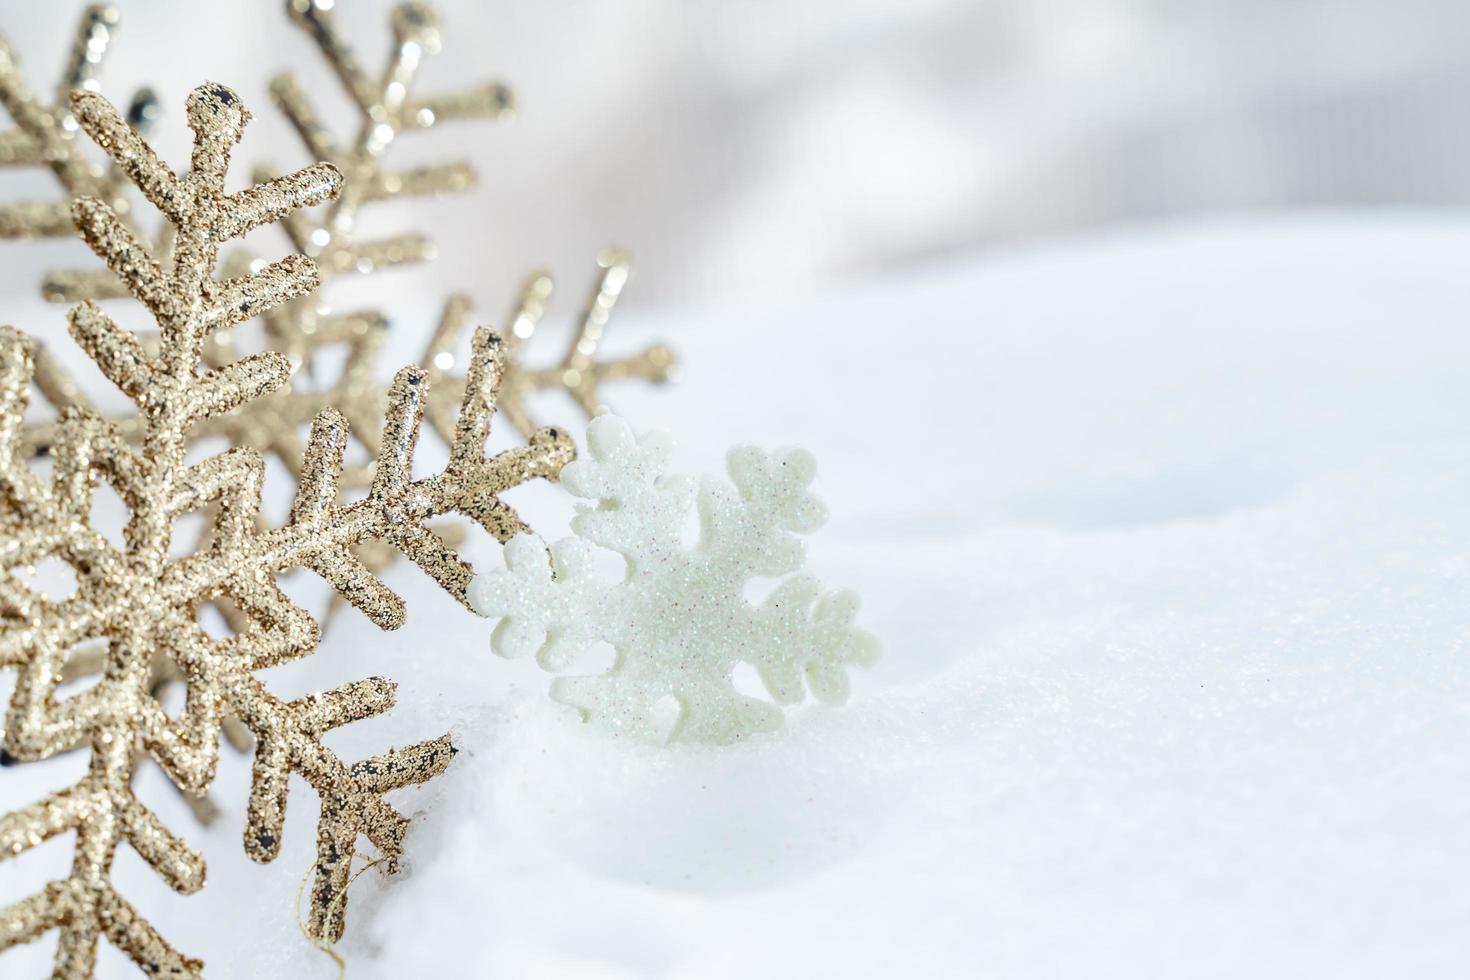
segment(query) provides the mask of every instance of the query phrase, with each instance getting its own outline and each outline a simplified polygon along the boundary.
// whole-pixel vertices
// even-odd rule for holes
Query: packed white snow
[[[460,609],[406,563],[388,575],[409,601],[409,626],[385,637],[349,608],[335,613],[322,654],[266,675],[284,696],[381,672],[401,681],[401,704],[386,717],[332,733],[329,743],[353,758],[451,729],[463,750],[444,777],[394,798],[415,820],[401,877],[362,876],[353,887],[343,952],[349,977],[1301,977],[1447,976],[1470,967],[1470,404],[1470,219],[1316,214],[1111,235],[886,277],[829,294],[651,319],[619,314],[610,349],[668,339],[684,359],[683,384],[665,391],[609,390],[616,408],[639,427],[673,431],[678,472],[716,470],[728,444],[804,445],[822,461],[817,491],[834,515],[809,557],[812,572],[864,595],[863,625],[883,640],[884,660],[854,675],[849,706],[792,708],[783,729],[730,747],[644,746],[606,737],[551,700],[535,664],[491,656],[488,623]],[[175,897],[130,853],[116,874],[127,897],[214,976],[336,977],[336,964],[302,938],[291,909],[314,852],[315,799],[295,780],[282,857],[262,869],[239,846],[249,761],[226,750],[214,793],[225,815],[202,831],[151,768],[138,781],[146,798],[208,856],[210,883],[197,897]],[[74,779],[86,761],[77,754],[57,763],[0,770],[0,798],[11,807]],[[70,862],[64,837],[2,866],[0,900],[24,896]],[[566,534],[567,496],[532,486],[511,496],[549,540]],[[54,938],[0,956],[0,973],[26,977],[47,971]],[[427,298],[395,328],[406,361],[433,315]],[[128,977],[132,968],[109,949],[101,975]],[[291,586],[321,609],[322,585],[305,578]],[[62,312],[41,310],[52,337],[61,338]],[[576,421],[551,400],[549,418]]]

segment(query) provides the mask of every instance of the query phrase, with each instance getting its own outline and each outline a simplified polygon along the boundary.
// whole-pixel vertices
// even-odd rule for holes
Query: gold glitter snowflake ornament
[[[308,567],[384,629],[403,623],[404,605],[353,555],[354,544],[386,540],[463,602],[472,571],[424,522],[451,510],[471,517],[503,541],[525,528],[497,494],[529,479],[554,476],[571,456],[570,441],[552,430],[537,433],[529,446],[486,458],[485,447],[503,353],[488,329],[477,333],[449,463],[441,473],[415,481],[410,469],[428,387],[422,370],[402,370],[389,388],[381,449],[366,498],[342,504],[337,490],[348,426],[340,413],[324,410],[314,422],[291,517],[281,529],[262,530],[257,520],[264,466],[258,451],[236,447],[193,464],[184,462],[191,428],[283,387],[290,372],[285,356],[265,351],[202,372],[206,337],[310,291],[320,278],[311,259],[293,254],[244,277],[214,278],[220,243],[335,194],[341,175],[324,163],[229,195],[223,189],[229,154],[250,116],[230,89],[209,83],[193,91],[185,105],[194,148],[184,177],[167,168],[104,98],[75,92],[70,105],[79,124],[177,230],[172,259],[162,264],[104,201],[81,197],[72,208],[80,234],[158,323],[156,355],[90,302],[70,311],[70,333],[137,408],[142,433],[131,447],[114,424],[83,407],[65,410],[54,445],[49,482],[29,470],[21,445],[22,421],[34,369],[34,344],[13,328],[0,328],[0,665],[18,673],[5,724],[5,749],[23,761],[45,758],[80,742],[90,749],[90,768],[76,784],[0,818],[0,861],[74,830],[74,859],[67,876],[0,910],[0,950],[59,929],[55,976],[89,977],[104,936],[151,975],[197,977],[202,964],[176,951],[112,886],[110,871],[119,846],[126,841],[176,892],[191,893],[204,883],[204,862],[130,790],[136,757],[146,753],[181,789],[200,795],[214,778],[223,716],[234,715],[255,735],[257,746],[244,840],[247,854],[263,863],[279,853],[289,775],[300,775],[321,800],[309,929],[319,940],[336,940],[344,927],[345,892],[356,840],[365,835],[393,870],[408,822],[384,797],[442,772],[454,750],[445,736],[349,764],[322,743],[325,732],[385,712],[395,700],[393,682],[374,677],[287,702],[272,694],[255,672],[312,653],[320,635],[316,622],[281,591],[275,577],[290,568]],[[121,548],[90,526],[91,496],[101,480],[112,486],[130,510]],[[69,654],[99,640],[107,648],[97,684],[62,700],[57,691]],[[51,600],[26,588],[18,570],[54,558],[68,564],[78,580],[74,596]],[[149,692],[157,656],[172,660],[187,680],[185,707],[171,717]],[[173,526],[182,514],[208,512],[211,542],[192,555],[171,556]],[[198,606],[225,598],[244,615],[233,635],[217,639],[200,628]]]

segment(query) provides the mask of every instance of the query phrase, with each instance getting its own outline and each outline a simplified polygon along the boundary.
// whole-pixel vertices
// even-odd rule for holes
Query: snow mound
[[[333,621],[325,653],[271,675],[281,694],[378,671],[401,680],[402,705],[387,717],[333,734],[344,749],[453,731],[463,750],[444,777],[397,798],[416,817],[401,878],[357,881],[344,952],[351,978],[433,975],[543,977],[1358,977],[1450,975],[1470,961],[1470,895],[1460,871],[1470,863],[1470,345],[1470,221],[1318,215],[1135,232],[968,262],[824,297],[620,325],[620,342],[671,338],[688,368],[678,389],[609,393],[636,427],[672,429],[677,472],[716,470],[726,445],[802,443],[823,462],[817,490],[833,514],[810,570],[864,594],[863,625],[883,640],[885,659],[853,677],[848,707],[798,706],[783,729],[730,746],[645,746],[605,737],[549,698],[535,664],[491,657],[486,623],[457,608],[411,568],[394,568],[389,581],[409,598],[410,626],[384,637],[348,610]],[[262,870],[245,861],[238,842],[248,761],[227,756],[217,785],[226,816],[207,831],[194,828],[149,772],[143,792],[210,857],[210,884],[199,897],[176,898],[127,860],[117,874],[151,919],[218,972],[331,978],[337,968],[299,935],[289,911],[312,854],[311,812],[292,811],[279,863]],[[6,801],[29,799],[73,776],[65,764],[0,772]],[[565,532],[566,496],[529,490],[514,501],[550,540]],[[6,893],[26,894],[67,851],[47,846],[5,869]],[[50,942],[0,959],[17,976],[45,972]]]

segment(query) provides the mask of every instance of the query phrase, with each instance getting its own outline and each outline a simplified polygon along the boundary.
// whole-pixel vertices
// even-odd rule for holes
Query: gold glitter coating
[[[60,684],[102,673],[106,663],[107,648],[105,642],[83,644],[71,651],[61,669]],[[179,666],[167,657],[155,651],[150,663],[149,695],[161,703],[169,686],[186,683],[187,677]],[[221,720],[221,730],[226,741],[238,752],[247,753],[254,744],[253,737],[240,721],[232,716],[223,716]],[[180,790],[178,795],[202,824],[209,824],[219,816],[219,809],[207,795],[198,795]],[[0,766],[14,765],[17,761],[0,743]],[[67,751],[86,749],[89,745],[85,738],[80,738]],[[249,626],[242,621],[237,630]],[[0,728],[0,742],[3,742],[3,728]]]
[[[341,192],[317,219],[300,212],[281,222],[298,252],[315,259],[324,282],[339,274],[363,274],[431,258],[435,250],[425,235],[412,233],[365,241],[357,235],[357,217],[363,205],[395,198],[465,192],[477,177],[467,160],[388,171],[383,160],[387,148],[399,135],[462,119],[499,119],[511,111],[511,94],[505,86],[491,81],[449,96],[416,97],[411,92],[424,56],[440,50],[439,18],[431,7],[413,2],[397,5],[390,16],[392,40],[386,61],[377,75],[369,76],[336,27],[330,1],[286,0],[287,16],[313,40],[357,112],[357,128],[349,142],[339,142],[315,110],[303,87],[288,73],[271,80],[270,94],[312,158],[334,162],[343,176]],[[340,372],[329,385],[295,385],[220,423],[234,441],[275,453],[298,477],[301,454],[295,438],[298,428],[329,405],[344,414],[370,462],[345,469],[340,483],[344,492],[369,487],[380,447],[376,430],[389,394],[376,372],[389,321],[378,309],[326,314],[314,297],[286,304],[262,318],[269,346],[286,354],[295,372],[314,374],[316,353],[337,344],[348,350]],[[369,544],[360,553],[368,567],[380,570],[392,561],[395,551]],[[439,532],[451,540],[458,530],[449,527]]]
[[[229,155],[250,115],[228,87],[208,83],[191,93],[186,108],[195,143],[185,176],[170,171],[100,95],[77,91],[70,102],[76,119],[178,231],[173,257],[166,268],[103,200],[79,198],[72,210],[80,234],[158,322],[156,353],[89,302],[71,310],[71,336],[135,405],[143,428],[136,449],[123,440],[115,424],[80,406],[62,412],[49,482],[30,471],[20,447],[22,422],[35,368],[35,345],[12,327],[0,327],[0,666],[18,672],[4,732],[6,750],[21,760],[44,759],[82,740],[91,750],[88,771],[76,784],[0,817],[0,862],[67,831],[75,831],[74,858],[66,877],[0,909],[0,950],[59,929],[54,976],[91,976],[103,936],[151,975],[197,976],[203,964],[180,953],[113,888],[109,875],[118,847],[126,841],[176,892],[191,893],[204,885],[205,862],[131,792],[136,754],[147,753],[179,788],[200,795],[214,778],[223,715],[237,716],[258,741],[244,843],[253,860],[268,861],[279,852],[289,774],[300,774],[322,800],[309,928],[329,942],[342,933],[346,883],[357,836],[366,835],[393,869],[408,821],[384,796],[442,772],[454,750],[445,736],[349,764],[321,743],[326,731],[388,710],[395,695],[393,682],[374,677],[287,702],[272,695],[255,671],[311,653],[320,637],[316,622],[281,591],[275,576],[292,567],[309,567],[383,628],[401,625],[404,605],[352,554],[352,545],[370,539],[389,541],[463,602],[471,571],[423,522],[451,510],[470,516],[503,540],[525,528],[497,494],[533,477],[553,477],[573,454],[568,438],[552,430],[537,433],[529,446],[487,457],[484,450],[504,351],[490,330],[477,332],[449,464],[435,476],[414,480],[410,469],[428,386],[423,370],[403,369],[389,388],[381,450],[367,497],[342,504],[338,486],[348,422],[335,410],[321,412],[313,427],[291,517],[284,527],[266,531],[257,525],[264,465],[259,452],[237,447],[195,463],[185,463],[190,428],[283,387],[290,364],[276,351],[252,355],[201,372],[207,336],[316,287],[319,275],[311,259],[291,255],[249,275],[214,279],[220,242],[297,208],[324,202],[340,184],[336,169],[324,163],[228,196],[222,191]],[[54,601],[29,590],[15,571],[48,559],[65,561],[77,575],[76,594]],[[99,481],[109,482],[131,511],[120,548],[90,525],[91,497]],[[70,653],[101,643],[101,679],[79,694],[56,698]],[[151,693],[156,656],[181,670],[189,686],[183,710],[171,718]],[[199,510],[212,514],[211,543],[192,554],[170,557],[174,521]],[[242,612],[245,627],[222,639],[207,635],[196,618],[199,603],[225,597]]]
[[[370,77],[338,32],[331,11],[333,4],[322,0],[287,0],[288,15],[313,39],[359,113],[359,127],[350,144],[339,144],[314,110],[304,91],[290,75],[277,76],[270,84],[272,98],[290,122],[313,158],[333,162],[344,176],[343,189],[318,223],[301,213],[282,222],[300,252],[315,258],[325,277],[348,271],[366,272],[382,266],[422,260],[433,253],[426,238],[415,234],[363,242],[354,235],[358,211],[365,203],[405,196],[420,196],[467,190],[476,178],[470,163],[458,161],[393,172],[383,169],[383,152],[400,134],[427,129],[455,119],[500,118],[512,110],[509,89],[498,83],[486,83],[460,93],[432,98],[415,97],[410,93],[424,55],[440,50],[438,19],[433,9],[420,3],[400,3],[390,16],[393,41],[387,61],[378,75]]]
[[[357,112],[357,128],[349,142],[339,142],[317,113],[303,87],[288,73],[271,80],[270,94],[312,158],[332,162],[344,176],[340,194],[318,217],[297,212],[281,222],[297,251],[315,260],[324,281],[341,274],[365,273],[431,258],[435,251],[426,236],[415,232],[366,241],[357,236],[357,217],[363,205],[388,199],[462,192],[474,185],[476,174],[467,160],[422,166],[403,171],[387,171],[382,157],[397,136],[458,119],[497,119],[510,112],[511,96],[505,86],[490,82],[451,96],[418,99],[410,93],[425,54],[437,52],[441,43],[434,9],[418,3],[399,4],[391,15],[392,44],[382,71],[370,78],[338,31],[328,2],[320,0],[286,0],[287,15],[313,39]],[[293,366],[310,368],[312,353],[339,339],[352,342],[347,367],[329,397],[353,419],[352,408],[381,406],[382,388],[371,375],[370,362],[388,320],[377,310],[325,315],[313,300],[288,304],[264,319],[265,330],[272,346],[287,354]],[[307,421],[314,413],[309,402],[295,405],[297,421]],[[360,486],[359,475],[348,474],[346,486]]]
[[[659,343],[628,357],[598,361],[595,356],[614,308],[631,276],[631,259],[624,250],[609,245],[597,256],[597,274],[581,315],[578,327],[561,359],[552,366],[531,368],[522,361],[527,341],[531,339],[553,291],[551,275],[541,270],[527,276],[509,313],[505,330],[506,360],[505,377],[499,393],[498,410],[527,439],[538,429],[527,404],[529,397],[540,391],[559,390],[568,393],[589,419],[610,411],[600,392],[604,382],[637,379],[657,384],[669,381],[675,368],[675,356],[668,347]],[[463,391],[463,380],[452,376],[454,344],[468,316],[467,299],[451,298],[422,359],[440,397],[429,405],[429,423],[447,439],[458,391]]]
[[[46,104],[29,89],[20,68],[18,57],[8,40],[0,34],[0,100],[14,121],[14,128],[0,133],[0,166],[49,168],[65,192],[60,200],[28,202],[0,206],[0,238],[36,238],[70,236],[73,232],[69,199],[80,194],[106,200],[119,212],[126,211],[125,180],[115,167],[105,170],[88,161],[75,140],[79,128],[66,100],[73,89],[97,91],[96,73],[111,43],[119,18],[116,6],[98,4],[85,7],[78,24],[68,60],[58,79],[54,104]],[[128,117],[136,126],[156,115],[156,98],[145,88],[136,95]]]
[[[370,78],[336,28],[329,3],[286,0],[287,14],[315,41],[360,116],[352,143],[339,144],[291,75],[279,76],[271,82],[271,95],[312,156],[335,163],[343,175],[341,192],[320,221],[300,212],[284,215],[281,222],[298,251],[315,259],[324,282],[335,274],[368,272],[429,257],[434,250],[426,237],[415,233],[364,243],[354,233],[361,205],[392,197],[457,192],[474,184],[474,169],[464,160],[392,173],[383,170],[383,152],[398,134],[461,118],[497,118],[512,111],[511,92],[500,83],[485,83],[451,96],[416,98],[409,94],[423,55],[439,49],[438,22],[430,6],[402,4],[392,14],[393,43],[384,70]],[[389,321],[376,309],[328,315],[313,296],[282,304],[261,316],[269,348],[286,354],[296,378],[313,372],[316,353],[334,345],[345,345],[348,353],[336,378],[326,386],[295,384],[197,426],[194,436],[218,436],[274,455],[295,473],[301,458],[300,427],[329,405],[343,411],[371,459],[377,455],[376,426],[387,396],[376,370]],[[608,412],[602,385],[623,380],[668,381],[676,368],[673,351],[660,343],[627,357],[597,361],[596,354],[617,301],[632,275],[629,255],[611,245],[597,256],[597,274],[574,335],[559,360],[543,367],[528,367],[523,357],[554,289],[551,275],[540,270],[526,277],[503,332],[507,350],[499,411],[525,439],[539,428],[527,403],[539,391],[564,390],[589,418]],[[465,383],[454,350],[470,317],[469,299],[456,293],[445,302],[439,323],[420,361],[435,387],[426,410],[430,425],[447,441]],[[70,404],[89,405],[86,395],[41,350],[35,380],[41,395],[59,410]],[[53,273],[46,288],[52,298],[73,301],[114,295],[91,273]],[[23,438],[28,451],[45,452],[55,435],[55,421],[28,425]],[[205,347],[206,360],[215,367],[239,356],[227,341],[212,334]],[[349,492],[369,485],[372,462],[345,470],[341,487]],[[132,442],[142,430],[136,418],[117,419],[120,433]],[[368,548],[372,567],[385,568],[393,552]],[[256,179],[269,179],[269,169],[258,169]]]
[[[272,97],[312,155],[334,161],[342,173],[341,189],[327,219],[317,222],[298,212],[281,216],[296,248],[315,257],[322,280],[334,274],[369,272],[430,257],[432,248],[426,237],[414,233],[376,242],[361,242],[353,232],[360,205],[393,197],[449,193],[469,189],[476,177],[470,165],[462,161],[392,173],[383,169],[384,137],[459,118],[496,118],[510,111],[510,93],[501,84],[484,84],[459,95],[406,102],[422,54],[438,49],[437,22],[431,9],[408,3],[392,14],[393,49],[378,80],[369,80],[336,29],[327,5],[288,2],[287,14],[316,40],[333,72],[348,85],[359,127],[351,142],[339,146],[314,111],[301,86],[287,74],[271,82]],[[237,410],[203,419],[189,432],[192,439],[215,437],[273,455],[298,476],[304,449],[299,432],[324,408],[333,407],[346,417],[369,462],[345,466],[340,483],[344,494],[367,489],[379,447],[376,430],[387,403],[387,389],[377,373],[388,317],[376,310],[327,313],[315,293],[261,312],[266,347],[284,354],[292,367],[292,384],[241,405]],[[69,303],[130,295],[110,269],[50,272],[42,287],[47,299]],[[71,405],[93,407],[86,394],[42,347],[37,351],[35,388],[58,413]],[[204,346],[204,362],[216,369],[241,358],[226,330],[209,333]],[[23,433],[23,450],[44,455],[58,435],[58,420],[29,423]],[[391,545],[369,539],[354,549],[366,567],[380,573],[399,556]],[[435,425],[447,439],[464,383],[457,377],[454,390],[433,400]],[[320,353],[337,345],[347,352],[330,384],[319,384]],[[131,414],[114,418],[119,435],[135,445],[143,433],[142,418]],[[235,718],[225,716],[225,731],[232,745],[247,749],[251,740]],[[242,613],[226,600],[211,603],[235,630],[243,627]],[[155,665],[154,687],[157,691],[181,680],[162,660]],[[453,548],[464,538],[461,526],[436,524],[433,530]],[[225,260],[225,269],[242,275],[258,264],[238,252]],[[155,253],[164,261],[172,246],[172,224],[165,223]],[[196,813],[206,817],[214,811],[208,800],[187,798]],[[322,622],[326,626],[343,601],[336,594]],[[461,325],[469,308],[456,296],[445,307],[462,310]],[[156,337],[139,336],[144,349],[156,353]],[[270,168],[256,168],[256,180],[270,181]]]
[[[356,235],[357,216],[364,204],[395,198],[463,192],[477,179],[469,162],[457,161],[396,171],[384,169],[384,151],[399,134],[424,130],[458,119],[497,119],[511,112],[511,94],[503,84],[487,83],[445,96],[415,97],[409,94],[424,55],[439,50],[438,19],[431,7],[413,3],[399,5],[391,15],[392,46],[382,72],[370,78],[335,26],[330,3],[286,0],[287,15],[316,42],[330,68],[346,89],[359,121],[350,141],[339,143],[315,111],[303,87],[288,73],[271,80],[270,93],[313,159],[334,163],[342,176],[340,190],[319,221],[303,211],[282,215],[280,222],[298,252],[314,259],[323,282],[338,274],[370,272],[431,257],[434,249],[426,236],[414,232],[366,242]],[[285,354],[295,373],[313,374],[315,354],[339,342],[348,345],[347,365],[331,385],[307,392],[302,384],[250,403],[233,414],[213,417],[194,431],[195,436],[215,435],[277,455],[293,472],[298,467],[302,448],[296,432],[327,404],[339,407],[353,423],[380,417],[386,391],[371,369],[388,320],[379,310],[327,313],[315,295],[273,307],[262,316],[267,348]],[[43,285],[43,294],[50,300],[69,303],[130,295],[109,271],[52,271]],[[38,359],[37,388],[58,411],[72,404],[89,404],[80,389],[42,351]],[[55,422],[40,422],[26,428],[25,443],[32,452],[45,452],[55,434]],[[211,334],[205,346],[206,361],[215,367],[239,356],[226,339]],[[365,488],[370,470],[344,473],[344,489]],[[118,419],[122,435],[134,441],[142,430],[136,418]],[[268,183],[274,171],[257,166],[254,179]],[[165,257],[170,243],[163,238],[153,251]],[[235,271],[245,272],[250,259],[240,254]],[[358,437],[376,427],[371,423],[357,428]]]

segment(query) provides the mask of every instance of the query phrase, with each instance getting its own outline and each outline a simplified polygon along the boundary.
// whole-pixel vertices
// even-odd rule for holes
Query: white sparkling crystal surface
[[[495,653],[512,658],[535,652],[542,668],[563,673],[595,643],[606,642],[616,651],[613,664],[603,673],[560,677],[551,685],[554,699],[577,708],[588,721],[621,736],[647,741],[726,743],[781,727],[780,707],[736,691],[733,674],[738,662],[755,666],[767,694],[780,706],[801,702],[808,688],[821,701],[840,705],[849,697],[847,666],[873,664],[880,654],[877,639],[853,626],[859,600],[851,590],[822,594],[815,578],[800,574],[805,554],[797,535],[813,532],[826,521],[826,508],[806,490],[817,472],[812,454],[795,449],[770,454],[753,447],[738,447],[727,455],[728,481],[709,477],[699,483],[663,473],[673,447],[665,432],[636,437],[625,420],[604,415],[589,424],[584,455],[563,470],[560,483],[572,494],[594,503],[577,505],[573,537],[560,539],[548,551],[536,537],[522,534],[504,547],[505,568],[482,573],[470,583],[469,598],[477,612],[500,620],[491,637]],[[595,569],[590,544],[617,553],[626,563],[623,577],[614,581]],[[749,602],[744,592],[756,579],[781,579],[761,602]],[[681,538],[697,498],[699,538],[687,544]],[[672,697],[677,714],[661,718],[659,702]]]

